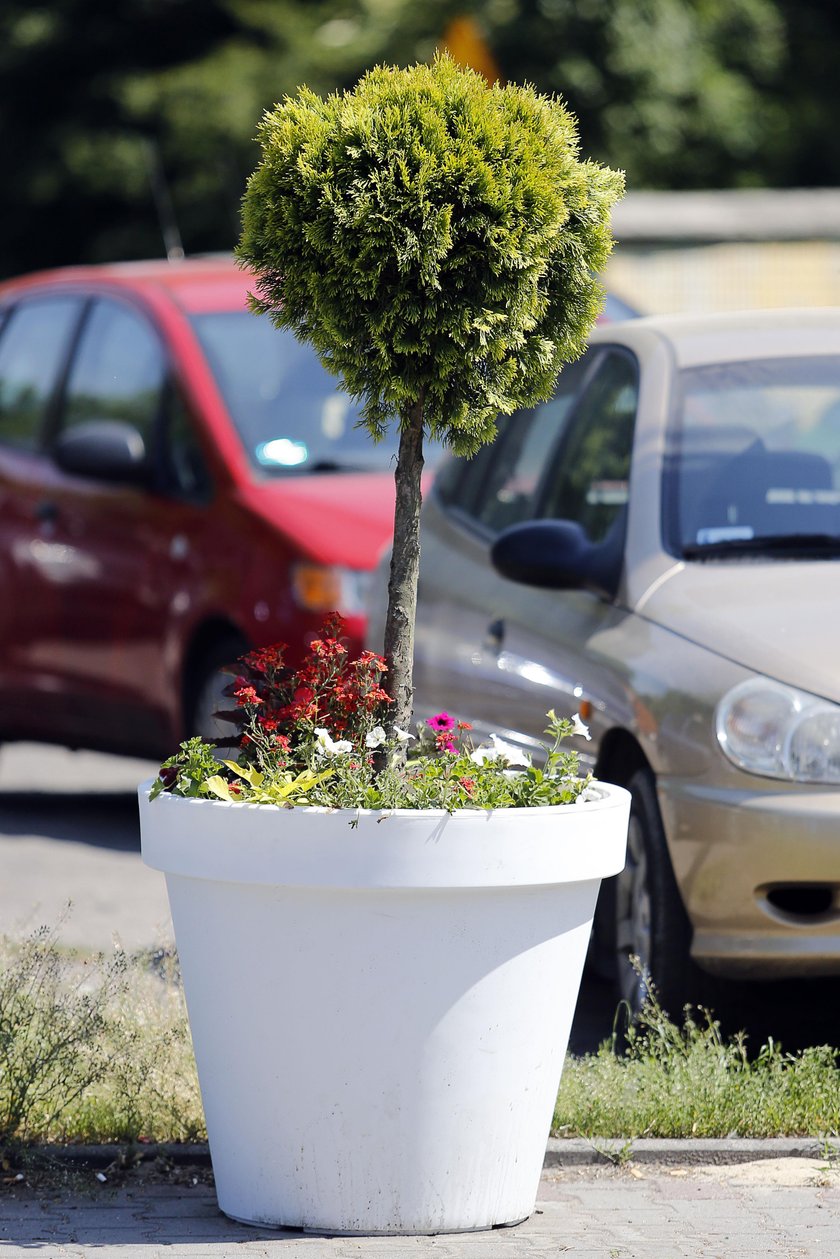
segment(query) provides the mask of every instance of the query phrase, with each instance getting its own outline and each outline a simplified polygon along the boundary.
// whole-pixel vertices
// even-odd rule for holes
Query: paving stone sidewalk
[[[199,1259],[258,1259],[403,1259],[539,1259],[564,1255],[578,1259],[824,1259],[840,1255],[840,1172],[822,1158],[781,1157],[731,1165],[630,1162],[621,1166],[587,1164],[545,1167],[535,1214],[518,1227],[479,1233],[418,1238],[330,1238],[293,1231],[276,1232],[237,1225],[219,1213],[212,1188],[208,1184],[111,1186],[99,1184],[67,1194],[6,1185],[0,1193],[0,1256],[4,1259]]]

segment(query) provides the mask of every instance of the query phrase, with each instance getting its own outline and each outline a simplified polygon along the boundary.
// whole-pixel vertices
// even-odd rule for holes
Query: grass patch
[[[755,1054],[749,1053],[745,1034],[725,1038],[713,1017],[704,1011],[689,1011],[685,1022],[678,1026],[662,1009],[654,995],[649,997],[638,1024],[626,1031],[622,1050],[616,1036],[604,1043],[597,1053],[566,1060],[552,1127],[553,1135],[620,1138],[745,1137],[807,1136],[826,1139],[840,1133],[840,1053],[829,1046],[810,1047],[793,1055],[770,1038]]]
[[[0,1150],[41,1143],[186,1142],[207,1139],[180,980],[174,959],[159,955],[80,958],[60,949],[55,934],[43,929],[22,942],[0,941]],[[678,1027],[652,998],[639,1024],[628,1031],[619,1050],[616,1036],[596,1053],[566,1060],[552,1129],[556,1135],[632,1140],[639,1137],[807,1136],[828,1139],[840,1133],[840,1053],[824,1045],[788,1055],[772,1040],[750,1054],[744,1035],[725,1038],[711,1017],[698,1012]]]
[[[128,957],[126,953],[80,958],[59,948],[55,933],[44,927],[21,942],[0,941],[0,1148],[43,1142],[80,1142],[193,1141],[206,1135],[182,991],[173,965],[160,957]]]

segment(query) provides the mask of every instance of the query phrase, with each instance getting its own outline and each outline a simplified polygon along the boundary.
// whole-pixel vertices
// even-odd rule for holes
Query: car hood
[[[389,472],[377,473],[328,473],[286,478],[252,484],[239,492],[248,507],[280,532],[307,557],[316,562],[360,569],[373,568],[383,549],[392,538],[395,495],[393,475]]]
[[[840,657],[837,650],[836,611],[840,597],[840,562],[766,561],[752,560],[739,562],[678,564],[641,602],[637,610],[642,616],[744,667],[840,703]]]

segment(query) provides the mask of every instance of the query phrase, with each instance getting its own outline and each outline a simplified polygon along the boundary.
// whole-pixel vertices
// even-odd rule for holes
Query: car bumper
[[[702,783],[659,779],[660,804],[676,876],[693,929],[692,956],[705,970],[734,977],[773,978],[840,974],[840,791],[816,788],[785,787],[778,791],[719,788]]]

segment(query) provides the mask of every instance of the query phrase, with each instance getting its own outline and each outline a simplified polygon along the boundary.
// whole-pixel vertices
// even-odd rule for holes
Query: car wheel
[[[229,740],[238,738],[238,729],[233,723],[222,720],[215,714],[221,709],[229,709],[233,702],[222,693],[232,680],[230,673],[225,670],[236,662],[249,648],[242,638],[230,637],[220,640],[210,649],[202,655],[193,672],[187,725],[190,737],[197,735],[211,742],[222,740],[227,744]],[[230,748],[225,746],[224,753],[230,755]]]
[[[651,982],[662,1007],[677,1019],[686,1003],[707,1004],[711,995],[711,981],[690,958],[691,928],[673,872],[656,795],[654,778],[649,770],[639,770],[630,779],[627,785],[631,795],[631,805],[626,866],[614,882],[611,897],[615,973],[619,998],[626,1003],[632,1018],[639,1014]]]

